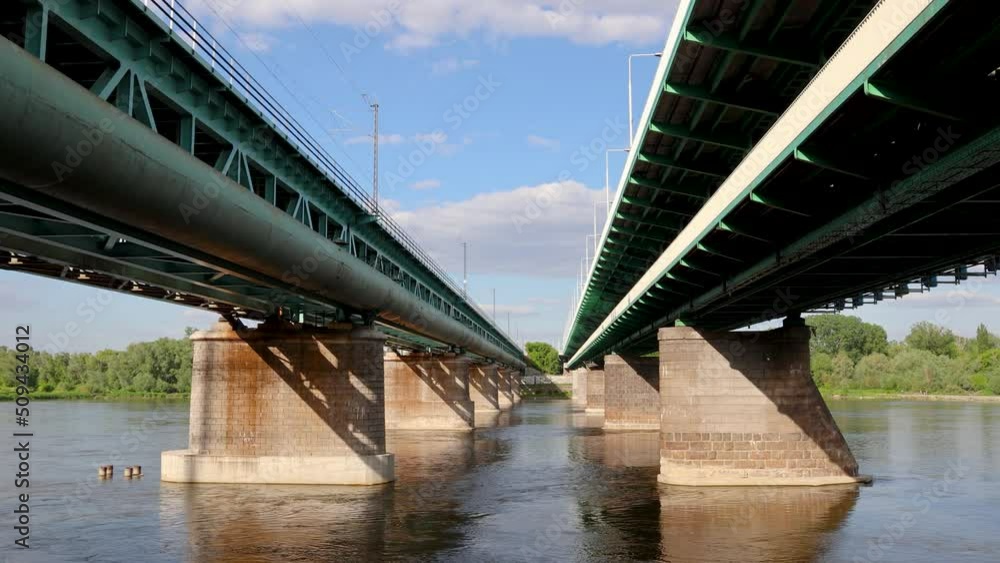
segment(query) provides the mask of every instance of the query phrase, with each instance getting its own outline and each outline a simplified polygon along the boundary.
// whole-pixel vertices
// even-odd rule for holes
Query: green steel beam
[[[684,210],[684,211],[663,207],[663,205],[669,205],[673,202],[662,202],[662,204],[658,204],[649,199],[627,196],[622,196],[622,202],[629,205],[642,208],[685,217],[691,217],[695,215],[698,210]]]
[[[689,28],[684,35],[684,40],[699,45],[786,63],[809,68],[818,68],[821,63],[819,55],[811,57],[803,56],[801,47],[785,46],[778,46],[770,44],[760,44],[747,41],[742,41],[737,37],[727,34],[716,35],[706,30],[693,31]]]
[[[640,218],[633,216],[626,215],[621,212],[615,214],[615,219],[619,220],[628,221],[642,225],[664,229],[674,232],[679,232],[683,227],[682,221],[674,217],[667,219],[656,219]]]
[[[767,207],[803,217],[810,217],[811,215],[802,211],[795,209],[789,204],[773,197],[761,195],[759,192],[755,191],[750,193],[750,201]]]
[[[698,243],[696,246],[697,249],[708,254],[729,260],[742,263],[744,260],[735,257],[727,253],[721,251],[713,247],[707,245],[703,243]]]
[[[649,131],[680,139],[684,139],[747,152],[753,145],[751,138],[746,134],[734,132],[722,133],[695,131],[684,125],[678,125],[659,122],[652,122],[649,127]]]
[[[961,107],[954,101],[950,103],[945,103],[927,96],[929,90],[925,85],[918,88],[906,88],[899,84],[895,84],[884,81],[868,80],[864,83],[863,91],[867,97],[908,109],[954,121],[961,121],[965,119],[955,110]]]
[[[672,185],[665,185],[656,180],[652,180],[633,175],[629,177],[629,182],[636,185],[663,192],[704,200],[708,198],[708,190]]]
[[[808,149],[800,147],[793,151],[793,159],[798,162],[804,163],[819,168],[836,172],[842,174],[869,181],[872,180],[870,174],[860,170],[854,163],[848,162],[844,162],[836,156],[824,155],[813,149]]]
[[[729,232],[737,235],[769,244],[774,242],[754,234],[745,229],[731,225],[731,224],[721,220],[718,224],[717,229],[725,232]]]
[[[724,106],[762,114],[775,116],[780,115],[783,108],[778,104],[768,100],[756,100],[734,94],[719,94],[705,87],[688,85],[689,84],[666,82],[664,86],[664,92],[670,94]]]
[[[651,155],[641,151],[638,155],[638,161],[652,164],[666,168],[672,168],[696,174],[722,179],[727,178],[731,170],[726,170],[719,168],[702,167],[697,164],[678,160],[667,156],[659,155]]]

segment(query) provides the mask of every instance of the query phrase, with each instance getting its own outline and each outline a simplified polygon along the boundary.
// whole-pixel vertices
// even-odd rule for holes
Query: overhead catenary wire
[[[199,27],[193,14],[178,1],[150,0],[152,4],[170,24],[171,32],[190,38],[193,49],[203,51],[218,67],[229,80],[231,86],[240,89],[262,107],[279,130],[290,137],[288,140],[317,160],[316,167],[343,189],[361,208],[374,209],[373,201],[352,176],[343,169],[333,158],[244,66],[202,26]],[[453,278],[414,241],[412,237],[387,215],[382,215],[378,222],[393,238],[414,255],[418,262],[435,274],[449,289],[478,315],[482,321],[510,340],[510,336],[493,322],[487,313],[473,301],[462,298],[462,292]],[[306,112],[315,123],[336,143],[319,121],[277,75],[271,67],[264,62],[215,8],[209,4],[210,9],[229,30],[254,56],[273,78]],[[354,163],[349,154],[345,156]]]

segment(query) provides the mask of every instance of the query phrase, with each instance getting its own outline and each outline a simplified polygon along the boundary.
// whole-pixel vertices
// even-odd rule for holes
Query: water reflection
[[[161,526],[186,526],[187,548],[184,559],[188,561],[227,562],[313,561],[319,558],[343,557],[349,560],[376,560],[385,549],[385,516],[393,498],[383,492],[388,485],[369,487],[317,487],[238,485],[191,485],[162,483],[160,497]]]
[[[842,525],[854,507],[859,495],[859,487],[855,485],[824,487],[789,487],[695,488],[660,485],[661,558],[666,561],[812,561],[823,555],[832,536]]]

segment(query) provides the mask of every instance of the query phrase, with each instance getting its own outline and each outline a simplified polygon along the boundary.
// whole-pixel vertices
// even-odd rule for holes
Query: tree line
[[[814,329],[811,344],[811,366],[813,377],[820,387],[835,390],[881,390],[895,392],[939,394],[985,394],[1000,395],[1000,338],[981,324],[974,338],[960,337],[945,327],[928,322],[914,324],[908,334],[901,342],[889,341],[883,328],[851,316],[829,314],[808,317],[806,323]]]
[[[30,357],[29,388],[38,393],[56,396],[95,396],[177,394],[191,392],[192,344],[187,338],[175,339],[164,338],[151,342],[132,344],[122,351],[104,350],[94,353],[51,353],[39,350],[32,351]],[[5,376],[3,387],[15,388],[16,351],[0,346],[0,369]],[[194,329],[187,329],[188,336]]]

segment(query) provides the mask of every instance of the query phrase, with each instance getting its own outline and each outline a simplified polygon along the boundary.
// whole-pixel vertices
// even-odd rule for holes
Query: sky
[[[365,189],[372,186],[372,100],[380,105],[381,204],[460,283],[463,275],[463,243],[469,244],[469,294],[492,314],[494,290],[498,323],[523,340],[560,342],[581,261],[598,212],[598,230],[604,223],[605,150],[627,144],[627,55],[662,49],[677,3],[667,0],[406,0],[183,0],[206,28],[243,64]],[[64,351],[93,351],[161,337],[180,337],[187,326],[206,327],[216,319],[206,312],[9,272],[0,272],[1,318],[7,325],[32,322],[45,343]],[[947,325],[960,334],[972,334],[982,320],[1000,334],[1000,283],[992,282],[970,291],[966,285],[952,291],[969,293],[963,302],[947,289],[857,311],[860,317],[884,324],[892,338],[902,338],[912,323],[947,311]],[[641,115],[658,59],[638,58],[633,65],[634,113]],[[610,153],[611,184],[616,186],[624,161],[623,152]]]

